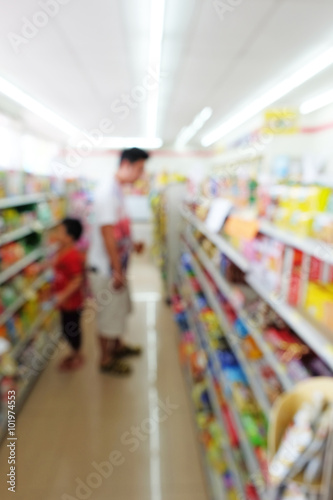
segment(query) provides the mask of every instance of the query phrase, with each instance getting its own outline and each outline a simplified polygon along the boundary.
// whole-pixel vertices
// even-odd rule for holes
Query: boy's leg
[[[62,324],[63,328],[63,334],[73,351],[71,355],[64,359],[60,366],[61,369],[66,369],[77,368],[82,365],[83,361],[83,357],[81,353],[82,336],[81,327],[81,310],[75,310],[73,311],[61,311]]]

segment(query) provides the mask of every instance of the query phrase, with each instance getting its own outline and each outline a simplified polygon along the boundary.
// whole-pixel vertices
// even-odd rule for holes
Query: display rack
[[[280,241],[291,247],[298,249],[311,256],[318,258],[324,262],[333,265],[333,246],[324,242],[310,238],[303,238],[296,236],[290,231],[280,229],[275,225],[267,221],[262,220],[260,223],[260,232],[264,234]]]
[[[195,292],[191,286],[183,270],[179,270],[179,281],[181,285],[185,285],[190,292],[190,298],[187,313],[190,327],[193,332],[195,332],[198,346],[207,354],[210,364],[206,374],[208,383],[210,398],[212,402],[215,416],[217,419],[223,432],[224,439],[221,444],[236,486],[238,498],[246,498],[246,486],[242,478],[244,474],[244,470],[240,470],[237,466],[232,446],[228,436],[227,425],[218,402],[214,380],[218,381],[226,398],[237,428],[240,446],[246,463],[248,481],[256,484],[258,497],[264,499],[262,486],[264,482],[256,457],[245,433],[232,398],[232,391],[221,368],[215,352],[208,343],[208,333],[199,318],[200,312],[200,307],[197,302]],[[204,282],[202,280],[202,276],[193,258],[192,263],[196,276],[202,284],[204,292],[208,291]],[[216,500],[224,498],[215,490],[213,497]],[[187,245],[184,251],[188,251]]]
[[[248,314],[238,299],[237,285],[228,282],[214,262],[201,247],[194,236],[193,231],[201,233],[224,255],[245,273],[245,283],[272,308],[311,350],[333,371],[333,352],[332,335],[315,322],[311,320],[302,312],[286,303],[266,289],[250,271],[252,266],[246,259],[223,235],[213,233],[206,228],[205,224],[187,209],[181,209],[181,215],[185,223],[181,236],[183,253],[191,257],[191,264],[202,291],[209,305],[216,315],[230,347],[243,370],[255,398],[264,415],[269,419],[271,404],[262,388],[260,376],[255,363],[248,360],[242,349],[239,336],[225,315],[219,299],[219,294],[229,303],[245,326],[262,353],[265,362],[272,368],[284,391],[290,390],[296,384],[290,377],[285,367],[277,357],[271,346],[266,341],[257,325]],[[215,394],[214,378],[218,381],[225,395],[240,439],[241,449],[249,476],[257,487],[258,498],[268,498],[269,493],[268,486],[264,487],[265,481],[256,456],[243,428],[239,413],[230,396],[231,390],[215,353],[207,341],[208,335],[200,318],[200,309],[196,304],[195,290],[192,289],[188,307],[188,314],[190,326],[195,333],[198,344],[211,361],[212,371],[207,370],[207,379],[215,413],[221,427],[225,429],[225,424]],[[329,264],[333,264],[333,254],[331,246],[314,240],[296,237],[286,231],[278,230],[263,221],[259,230],[264,234],[303,251]],[[244,485],[241,481],[241,471],[237,471],[237,466],[227,443],[224,450],[230,467],[237,483],[239,497],[244,499]],[[179,282],[191,289],[191,284],[181,268],[179,274]],[[223,497],[215,496],[216,500]]]
[[[14,342],[10,339],[12,346],[6,355],[10,361],[12,367],[16,366],[17,371],[14,375],[11,368],[8,373],[8,360],[4,371],[0,370],[0,386],[2,394],[2,401],[6,401],[6,391],[9,386],[17,391],[16,398],[16,412],[20,409],[38,377],[48,360],[51,350],[56,347],[59,336],[58,314],[50,307],[45,308],[40,303],[40,310],[37,316],[32,318],[31,324],[24,327],[24,335]],[[58,225],[61,219],[53,217],[53,220],[43,221],[38,219],[38,205],[43,202],[57,202],[63,198],[52,193],[37,193],[26,195],[16,196],[0,199],[0,210],[14,209],[18,207],[25,210],[25,206],[36,214],[36,220],[23,226],[3,232],[0,238],[0,250],[7,245],[13,244],[30,237],[34,238],[34,242],[39,241],[37,248],[32,249],[23,257],[0,272],[0,285],[4,286],[13,279],[21,275],[28,267],[37,262],[42,261],[56,251],[56,246],[47,244],[46,239],[47,232]],[[50,282],[50,271],[42,271],[33,281],[26,285],[25,289],[21,290],[16,299],[5,308],[0,316],[0,328],[2,328],[2,335],[8,329],[7,325],[20,310],[35,299],[35,295]],[[0,438],[4,438],[6,431],[6,406],[3,402],[0,411]],[[34,362],[37,358],[39,362],[39,370],[33,370]],[[44,355],[47,349],[47,356]]]

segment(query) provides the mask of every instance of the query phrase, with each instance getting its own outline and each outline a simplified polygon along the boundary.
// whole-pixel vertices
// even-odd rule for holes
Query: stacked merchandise
[[[0,338],[7,347],[0,357],[0,433],[2,433],[5,420],[5,412],[8,390],[16,390],[16,403],[20,406],[40,371],[49,358],[57,342],[58,332],[56,332],[57,316],[52,307],[52,273],[47,268],[47,259],[56,250],[50,243],[51,231],[66,214],[66,201],[59,193],[56,182],[46,177],[34,177],[23,172],[14,173],[1,173],[0,219],[1,223],[0,236]]]
[[[181,231],[183,246],[179,283],[185,282],[192,291],[190,310],[196,310],[193,322],[201,333],[201,348],[208,359],[206,369],[211,375],[210,392],[219,403],[218,393],[222,392],[226,403],[214,406],[214,413],[224,433],[231,436],[230,423],[235,428],[245,466],[235,457],[232,440],[228,444],[228,466],[232,471],[238,494],[246,498],[266,498],[268,481],[267,428],[272,406],[281,395],[309,377],[333,376],[333,341],[331,316],[333,308],[333,262],[328,225],[318,233],[314,233],[313,227],[330,219],[322,215],[330,212],[332,194],[330,189],[310,185],[299,194],[299,186],[287,186],[293,193],[292,213],[296,211],[295,197],[303,203],[299,209],[307,218],[306,206],[312,209],[311,224],[301,224],[298,214],[298,234],[290,233],[287,225],[281,226],[276,214],[284,214],[284,223],[288,218],[276,198],[272,200],[265,196],[251,175],[246,179],[229,179],[209,178],[202,189],[204,196],[193,201],[182,212],[185,225]],[[213,232],[205,221],[210,210],[216,210],[211,198],[222,196],[232,202],[232,211],[222,223],[220,231]],[[188,295],[184,287],[179,287],[180,298],[186,300]]]
[[[166,297],[170,300],[174,279],[173,272],[179,252],[177,234],[177,220],[179,220],[179,209],[183,194],[183,190],[185,179],[182,175],[162,173],[156,177],[152,183],[152,189],[150,195],[150,201],[153,217],[153,241],[152,254],[159,268],[160,268],[165,290]]]

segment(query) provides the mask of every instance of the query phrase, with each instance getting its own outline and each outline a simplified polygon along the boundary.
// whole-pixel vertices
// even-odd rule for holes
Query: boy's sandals
[[[78,369],[84,364],[84,359],[82,356],[78,357],[74,355],[71,355],[67,357],[60,363],[59,368],[60,371],[70,371]]]
[[[132,356],[136,356],[141,355],[143,349],[139,346],[122,345],[120,348],[113,353],[116,358],[122,358]]]
[[[73,358],[73,355],[70,355],[62,360],[58,367],[59,370],[62,371],[67,371],[70,369]]]
[[[101,366],[100,368],[101,372],[106,373],[110,373],[121,376],[126,376],[131,374],[132,370],[130,366],[126,363],[123,362],[118,359],[113,359],[109,364]]]

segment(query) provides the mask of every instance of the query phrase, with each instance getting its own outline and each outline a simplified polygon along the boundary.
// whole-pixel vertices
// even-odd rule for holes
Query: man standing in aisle
[[[128,375],[131,371],[130,366],[121,359],[126,356],[137,355],[141,353],[141,349],[124,344],[122,340],[126,325],[126,317],[131,311],[131,303],[126,276],[130,254],[133,248],[139,253],[142,249],[142,245],[133,245],[131,238],[130,221],[127,214],[122,186],[126,184],[132,184],[140,178],[143,173],[145,162],[149,157],[147,152],[137,148],[132,148],[122,152],[118,169],[111,182],[96,193],[95,200],[94,220],[92,230],[90,248],[88,255],[88,267],[90,284],[97,306],[97,320],[101,353],[100,367],[102,372],[107,372],[119,375]]]

